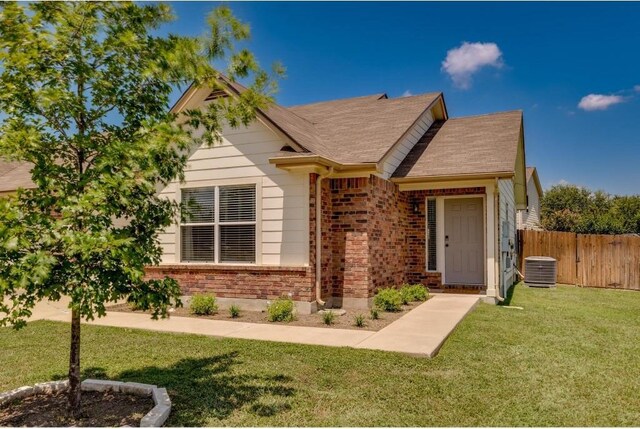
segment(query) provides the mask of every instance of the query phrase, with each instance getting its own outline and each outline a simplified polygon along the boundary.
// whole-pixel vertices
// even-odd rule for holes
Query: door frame
[[[441,281],[442,285],[447,285],[446,274],[445,231],[445,225],[446,221],[445,216],[444,201],[450,199],[482,198],[482,232],[483,242],[482,246],[483,262],[483,273],[484,285],[486,288],[488,283],[487,258],[486,248],[487,242],[487,195],[486,194],[453,195],[449,196],[440,196],[436,197],[436,237],[437,235],[436,252],[438,269],[441,274]],[[428,233],[428,228],[425,228],[425,239]],[[425,212],[425,227],[427,221]],[[425,245],[425,255],[427,250]]]

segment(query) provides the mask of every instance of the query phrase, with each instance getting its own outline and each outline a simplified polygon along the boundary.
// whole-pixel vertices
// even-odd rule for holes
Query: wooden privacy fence
[[[590,287],[598,287],[640,290],[640,236],[580,234],[548,231],[519,230],[519,257],[520,270],[524,274],[524,258],[531,256],[549,256],[557,259],[557,283],[574,284]]]

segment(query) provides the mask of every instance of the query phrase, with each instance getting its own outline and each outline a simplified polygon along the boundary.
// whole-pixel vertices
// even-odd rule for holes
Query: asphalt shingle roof
[[[11,161],[0,161],[0,192],[11,192],[21,187],[24,188],[31,188],[35,187],[32,181],[30,172],[32,167],[30,163]]]
[[[381,94],[301,105],[287,108],[274,104],[263,112],[268,120],[304,148],[304,152],[281,152],[279,156],[319,155],[341,164],[368,163],[378,163],[387,152],[410,128],[426,109],[440,97],[440,92],[419,95],[389,99],[385,94]],[[392,176],[398,178],[448,176],[463,174],[478,174],[514,171],[522,123],[522,111],[506,112],[436,121],[409,153]],[[0,192],[9,192],[21,187],[32,187],[29,163],[0,161]],[[244,88],[239,84],[231,83],[232,88],[240,93]]]
[[[291,107],[286,109],[312,123],[323,144],[322,152],[317,153],[340,163],[348,164],[352,163],[379,162],[387,152],[404,134],[430,105],[439,97],[442,93],[429,93],[414,96],[389,99],[383,94],[317,103]]]
[[[430,129],[418,142],[393,174],[395,178],[412,177],[425,177],[482,174],[514,171],[522,124],[522,112],[518,110],[491,114],[450,119],[434,123]]]

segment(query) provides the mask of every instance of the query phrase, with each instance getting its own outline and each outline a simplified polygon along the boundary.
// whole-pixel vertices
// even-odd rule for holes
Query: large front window
[[[186,262],[245,263],[256,263],[256,185],[229,185],[197,188],[182,189],[182,196],[183,210],[181,218],[181,261]]]

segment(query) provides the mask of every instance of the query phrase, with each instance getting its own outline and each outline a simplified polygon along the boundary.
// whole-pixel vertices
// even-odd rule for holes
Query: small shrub
[[[229,311],[231,318],[235,318],[239,317],[240,313],[240,307],[236,305],[232,305],[229,307]]]
[[[271,322],[282,322],[280,321],[288,322],[293,321],[295,317],[294,312],[295,307],[294,303],[292,299],[287,297],[282,297],[275,300],[267,307],[268,319]]]
[[[370,315],[372,320],[378,320],[379,318],[379,311],[376,307],[372,307],[370,311]]]
[[[401,310],[402,302],[403,302],[401,293],[398,289],[392,288],[383,288],[385,289],[380,289],[374,298],[374,305],[384,311],[391,312],[396,312]]]
[[[413,301],[413,297],[412,292],[409,285],[404,285],[399,289],[400,293],[402,302],[403,305],[407,305],[411,302]]]
[[[199,316],[209,316],[218,312],[218,305],[216,302],[216,296],[210,292],[209,294],[195,295],[191,296],[191,303],[189,306],[189,310],[192,314],[196,314]]]
[[[136,302],[129,302],[127,303],[131,311],[138,311],[142,310],[142,308],[140,304]]]
[[[413,297],[414,301],[426,301],[428,297],[429,293],[429,291],[427,287],[421,284],[415,284],[411,286],[413,292]]]
[[[336,318],[336,313],[333,313],[335,312],[329,310],[322,313],[322,321],[323,321],[325,325],[333,325],[333,322]]]
[[[354,323],[356,327],[360,327],[361,328],[365,326],[366,324],[365,317],[363,314],[359,314],[354,317]]]
[[[403,304],[407,304],[411,302],[425,301],[428,296],[428,289],[424,285],[420,284],[412,284],[414,285],[405,284],[400,289],[403,301]]]

